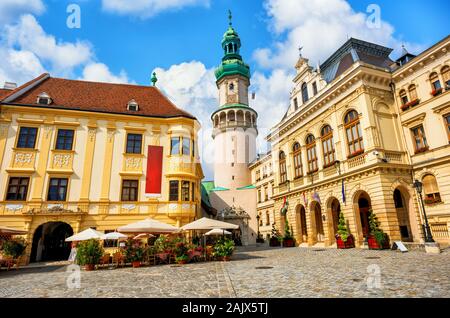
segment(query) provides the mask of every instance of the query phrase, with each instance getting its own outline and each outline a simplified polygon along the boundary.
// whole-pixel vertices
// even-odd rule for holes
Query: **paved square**
[[[15,270],[0,273],[0,297],[173,297],[373,297],[450,297],[450,252],[449,248],[439,255],[433,255],[420,251],[411,251],[403,254],[397,251],[376,251],[356,249],[342,250],[319,248],[258,248],[249,249],[240,248],[231,262],[214,262],[189,264],[181,266],[165,265],[133,269],[129,268],[110,270],[106,269],[89,272],[81,271],[81,289],[69,289],[66,283],[70,274],[65,266]]]

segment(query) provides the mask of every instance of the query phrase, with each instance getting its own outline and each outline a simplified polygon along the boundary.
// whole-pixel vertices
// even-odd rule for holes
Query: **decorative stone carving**
[[[107,132],[107,140],[109,143],[113,141],[114,136],[115,132],[116,131],[112,129],[108,129]]]
[[[53,166],[55,167],[64,168],[68,167],[70,163],[71,155],[69,154],[55,154],[53,160]]]
[[[178,208],[178,204],[174,203],[170,203],[172,204],[169,204],[168,209],[174,211],[172,210],[177,210]]]
[[[125,166],[127,170],[136,170],[140,168],[141,166],[142,159],[140,158],[130,157],[125,159]]]
[[[23,205],[21,204],[8,204],[5,206],[6,210],[10,211],[15,212],[19,210],[23,209]]]
[[[32,163],[33,155],[32,153],[21,153],[21,152],[15,154],[14,163],[18,165],[24,165]]]
[[[88,133],[90,143],[91,141],[92,143],[95,139],[97,129],[95,128],[89,128]]]
[[[44,128],[44,135],[47,140],[49,138],[51,133],[53,130],[53,126],[47,125]]]
[[[123,203],[122,208],[129,211],[131,210],[134,210],[136,207],[136,205],[134,204],[124,204]]]
[[[248,213],[243,209],[241,207],[237,207],[233,205],[233,206],[222,209],[219,213],[219,217],[223,219],[250,219],[250,217]]]

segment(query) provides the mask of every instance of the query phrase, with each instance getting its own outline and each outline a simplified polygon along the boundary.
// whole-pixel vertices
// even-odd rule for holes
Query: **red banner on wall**
[[[148,146],[147,166],[146,183],[145,194],[154,195],[161,195],[162,172],[163,146]]]

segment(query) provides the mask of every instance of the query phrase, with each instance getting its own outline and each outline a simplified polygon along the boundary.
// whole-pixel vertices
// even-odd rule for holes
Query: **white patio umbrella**
[[[221,221],[204,217],[200,219],[192,222],[181,227],[182,230],[202,230],[223,229],[238,229],[239,225],[234,224]]]
[[[179,230],[174,226],[164,223],[147,217],[147,219],[126,225],[118,228],[117,231],[125,233],[173,233]]]
[[[27,232],[26,230],[22,230],[10,228],[5,226],[0,226],[0,234],[15,235],[20,235],[27,234]]]
[[[103,240],[118,240],[122,238],[127,238],[127,235],[117,232],[109,232],[111,233],[104,234],[102,237]]]
[[[91,239],[102,239],[102,238],[104,235],[104,233],[99,231],[97,231],[91,228],[89,228],[77,234],[71,236],[65,239],[66,242],[75,241],[83,241]]]
[[[141,233],[143,234],[139,234],[132,239],[141,239],[155,237],[155,235],[148,233]]]
[[[212,230],[211,230],[204,234],[205,236],[220,235],[231,235],[232,233],[226,230],[220,229],[214,229]]]

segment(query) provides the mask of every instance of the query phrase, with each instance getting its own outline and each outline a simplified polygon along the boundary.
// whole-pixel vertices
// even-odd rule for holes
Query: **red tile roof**
[[[11,92],[11,90],[5,89],[0,89],[0,100],[2,99]]]
[[[30,105],[32,106],[98,112],[116,113],[152,117],[184,117],[196,119],[193,115],[176,107],[168,98],[164,96],[160,90],[155,87],[126,84],[118,84],[94,82],[56,78],[48,77],[24,93],[7,102],[9,104]],[[52,99],[52,104],[48,105],[37,104],[37,96],[43,92],[47,93]],[[133,99],[139,104],[139,111],[131,111],[127,110],[127,103]],[[14,90],[14,92],[18,92],[42,78],[47,73],[46,73]],[[11,92],[8,96],[12,96]]]

